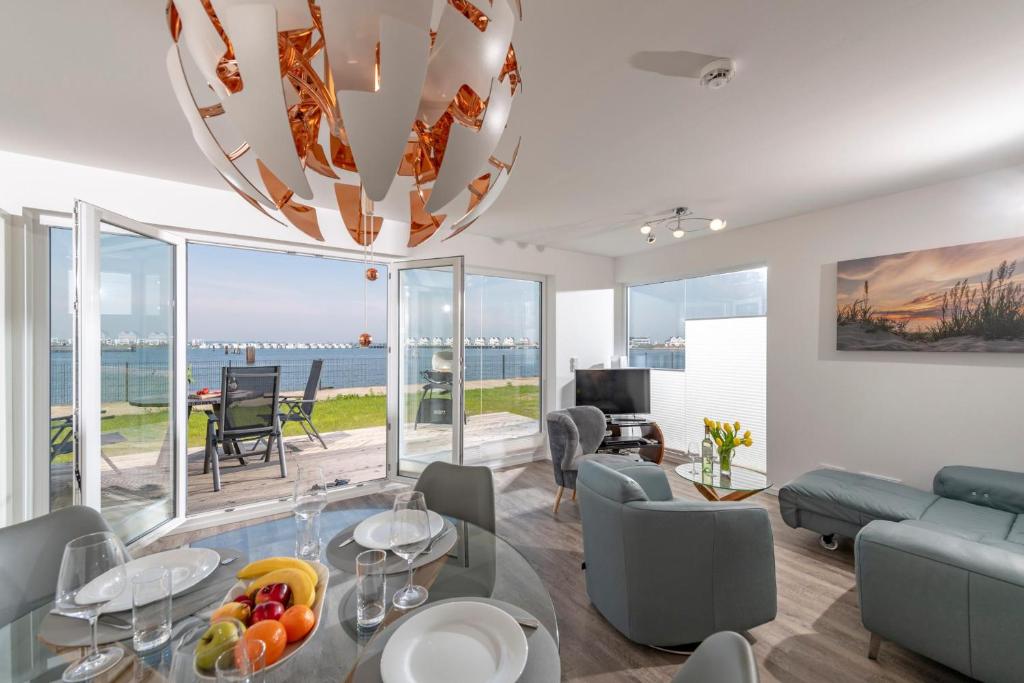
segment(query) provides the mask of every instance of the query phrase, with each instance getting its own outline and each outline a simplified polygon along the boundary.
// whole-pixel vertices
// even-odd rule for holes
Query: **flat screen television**
[[[650,371],[646,368],[625,368],[621,369],[598,369],[576,370],[575,379],[576,406],[588,405],[598,407],[607,415],[626,415],[650,413]]]

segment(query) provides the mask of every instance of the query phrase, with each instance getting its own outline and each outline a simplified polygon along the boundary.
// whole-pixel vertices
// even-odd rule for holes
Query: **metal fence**
[[[684,370],[686,365],[685,360],[685,349],[643,349],[631,348],[628,353],[631,367],[645,367],[655,369],[667,369]]]
[[[126,361],[103,363],[101,367],[101,401],[106,402],[126,402],[137,405],[158,405],[168,397],[170,375],[165,363]],[[465,381],[540,377],[540,349],[473,349],[466,349]],[[372,387],[381,387],[386,384],[387,362],[386,355],[367,357],[325,358],[320,383],[321,389]],[[281,391],[302,391],[308,379],[312,359],[257,359],[257,365],[280,365],[282,374]],[[189,361],[192,377],[191,388],[220,389],[222,367],[245,364],[244,360],[227,358],[223,360]],[[72,367],[70,362],[52,362],[50,377],[51,405],[68,405],[72,403]],[[431,368],[433,349],[412,349],[416,369],[415,376],[418,381],[421,372]]]

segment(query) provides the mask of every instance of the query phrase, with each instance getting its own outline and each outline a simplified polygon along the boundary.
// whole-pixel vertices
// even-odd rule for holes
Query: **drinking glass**
[[[171,665],[168,680],[174,683],[189,683],[196,680],[194,661],[196,648],[209,626],[204,620],[186,628],[173,638],[171,648]]]
[[[170,639],[172,626],[172,584],[170,571],[163,567],[153,567],[137,574],[131,580],[132,595],[133,649],[137,652],[145,652],[160,647]]]
[[[386,582],[385,567],[387,555],[384,550],[367,550],[362,552],[356,557],[357,593],[357,625],[361,628],[374,628],[381,623],[385,615],[386,609]]]
[[[261,640],[255,639],[241,640],[237,645],[219,656],[215,663],[215,672],[217,683],[261,683],[264,678],[263,669],[265,665],[266,644]]]
[[[427,548],[431,540],[431,535],[425,497],[422,492],[415,491],[396,495],[394,503],[391,526],[390,545],[393,552],[408,562],[408,577],[406,585],[395,594],[393,600],[395,606],[401,609],[409,609],[421,605],[427,599],[428,593],[427,588],[413,584],[413,564],[416,557]]]
[[[293,508],[297,529],[295,554],[298,558],[309,561],[319,561],[321,552],[320,531],[320,515],[326,504],[327,489],[322,469],[318,466],[306,465],[299,465],[294,487]]]
[[[67,543],[64,550],[55,593],[56,610],[62,615],[89,620],[92,636],[90,652],[63,671],[63,682],[74,683],[89,680],[110,669],[120,661],[124,652],[120,647],[99,648],[97,642],[97,619],[103,606],[122,593],[127,583],[125,564],[128,560],[128,554],[120,539],[112,532],[98,532],[79,537]]]

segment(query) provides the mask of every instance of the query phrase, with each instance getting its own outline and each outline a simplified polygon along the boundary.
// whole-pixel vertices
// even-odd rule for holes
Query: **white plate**
[[[521,676],[527,662],[528,644],[522,628],[511,615],[499,608],[482,602],[454,602],[427,607],[401,625],[384,646],[381,661],[381,673],[384,683],[513,683]]]
[[[156,567],[164,567],[171,571],[172,587],[172,595],[178,594],[194,586],[214,572],[220,560],[220,556],[216,551],[205,548],[179,548],[146,556],[129,562],[125,565],[127,580],[121,593],[102,608],[101,613],[109,613],[132,609],[131,579],[145,570]],[[79,592],[75,600],[81,604],[87,604],[94,601],[103,593],[108,577],[109,572],[92,581]]]
[[[356,543],[365,548],[389,550],[391,546],[390,541],[393,511],[385,511],[367,518],[357,525],[353,533],[353,537]],[[438,535],[444,529],[444,520],[440,515],[432,511],[428,511],[428,516],[432,537]]]

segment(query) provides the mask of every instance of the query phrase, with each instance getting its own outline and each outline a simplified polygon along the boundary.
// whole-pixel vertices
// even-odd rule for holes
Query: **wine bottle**
[[[701,444],[701,455],[702,477],[703,483],[708,484],[712,484],[714,453],[714,443],[711,438],[710,427],[705,424],[705,436]]]

